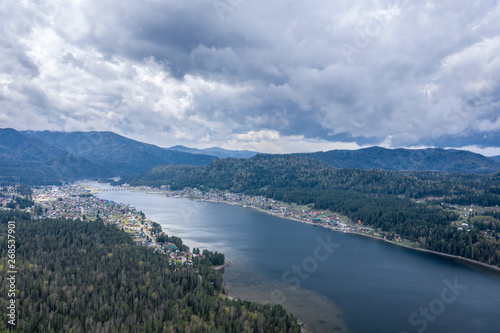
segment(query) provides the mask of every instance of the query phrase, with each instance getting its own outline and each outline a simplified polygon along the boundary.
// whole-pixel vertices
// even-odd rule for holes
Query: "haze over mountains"
[[[249,158],[260,153],[252,151],[244,150],[227,150],[222,148],[216,147],[207,148],[203,149],[190,148],[183,146],[174,146],[167,149],[197,154],[204,154],[214,156],[221,158],[226,158],[230,157],[235,158]]]
[[[205,165],[218,158],[249,158],[259,153],[250,151],[233,151],[215,147],[204,149],[198,149],[179,146],[164,148],[130,139],[111,132],[83,132],[19,131],[12,129],[0,129],[0,179],[4,179],[30,183],[58,183],[62,180],[72,180],[86,178],[103,178],[139,174],[144,173],[160,165],[187,165],[200,166]],[[500,162],[498,157],[490,158],[474,153],[466,151],[435,149],[412,150],[408,149],[388,149],[377,147],[372,147],[353,151],[343,150],[298,154],[300,156],[314,159],[338,168],[427,171],[439,171],[465,173],[492,173],[500,170]]]

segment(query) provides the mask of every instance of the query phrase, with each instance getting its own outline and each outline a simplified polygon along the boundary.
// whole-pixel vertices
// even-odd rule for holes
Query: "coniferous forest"
[[[16,211],[1,211],[0,216],[0,230],[1,258],[7,258],[7,221],[16,221],[17,308],[18,320],[16,330],[20,332],[239,332],[301,332],[296,317],[289,315],[281,306],[264,305],[240,300],[234,301],[228,299],[224,294],[221,275],[209,266],[209,260],[196,260],[194,267],[169,265],[168,258],[148,248],[135,245],[127,234],[116,227],[99,222],[83,222],[79,220],[50,219],[31,221],[29,214]],[[2,296],[7,295],[6,274],[1,274],[0,306],[5,309],[8,301]],[[0,332],[8,332],[7,317],[2,315]],[[0,269],[7,272],[3,259]]]

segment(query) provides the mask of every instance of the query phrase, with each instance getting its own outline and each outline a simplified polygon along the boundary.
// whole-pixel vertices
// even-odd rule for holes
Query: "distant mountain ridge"
[[[71,153],[85,158],[89,160],[107,165],[115,175],[137,174],[146,172],[158,165],[170,164],[179,165],[204,165],[217,158],[213,156],[175,151],[130,139],[112,132],[59,132],[45,131],[37,132],[28,130],[25,134],[35,137],[49,144]]]
[[[496,161],[500,162],[500,155],[496,156],[489,157],[492,159]]]
[[[158,165],[204,165],[218,157],[205,154],[198,155],[171,150],[129,139],[111,132],[75,132],[27,131],[21,132],[14,129],[0,129],[0,183],[58,184],[62,181],[68,181],[87,178],[103,178],[144,173]]]
[[[50,145],[41,140],[21,133],[13,129],[0,129],[0,157],[3,160],[8,159],[19,162],[23,161],[42,162],[50,161],[64,156],[67,152]]]
[[[183,146],[174,146],[167,149],[191,153],[196,154],[205,154],[215,156],[221,158],[226,158],[230,157],[235,158],[250,158],[260,153],[252,151],[244,150],[229,150],[217,147],[214,147],[202,149],[190,148]]]
[[[81,132],[19,131],[12,129],[0,129],[0,181],[20,181],[37,183],[57,183],[63,180],[70,180],[86,178],[105,178],[116,176],[139,175],[162,165],[182,165],[203,166],[219,158],[233,158],[244,159],[254,157],[257,152],[247,151],[236,151],[217,148],[198,149],[179,146],[164,148],[130,139],[111,132]],[[436,149],[388,149],[377,147],[372,147],[353,151],[339,150],[324,152],[290,154],[322,162],[336,168],[367,169],[379,169],[397,171],[407,170],[416,171],[437,171],[484,174],[500,171],[499,156],[490,158],[467,151]]]
[[[47,183],[57,183],[63,180],[91,177],[104,177],[112,175],[110,170],[104,165],[70,153],[66,151],[53,146],[37,138],[24,134],[13,129],[0,129],[0,182]]]
[[[448,149],[433,148],[423,149],[388,149],[380,147],[371,147],[357,150],[335,150],[324,152],[305,153],[295,154],[299,156],[312,158],[326,163],[337,168],[374,169],[401,171],[435,171],[486,174],[496,172],[500,170],[500,162],[482,155],[467,151]]]

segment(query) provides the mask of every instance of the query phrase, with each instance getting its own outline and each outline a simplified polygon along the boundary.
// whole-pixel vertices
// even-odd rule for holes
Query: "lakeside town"
[[[169,197],[180,198],[217,203],[222,203],[238,205],[259,210],[275,216],[292,219],[298,221],[325,227],[340,231],[358,233],[369,234],[378,237],[382,237],[382,234],[375,231],[371,228],[363,227],[361,221],[354,223],[346,217],[329,212],[315,210],[309,206],[299,206],[290,204],[260,196],[252,196],[239,193],[232,193],[215,190],[211,190],[207,192],[203,192],[195,188],[186,188],[182,190],[171,191],[168,186],[161,186],[160,193]],[[154,189],[146,186],[141,186],[136,189],[143,191],[150,191]]]
[[[148,186],[131,187],[126,184],[121,187],[125,189],[144,191],[155,191],[169,197],[182,198],[201,201],[239,205],[245,207],[253,208],[269,214],[327,228],[338,231],[363,235],[381,239],[407,246],[418,248],[420,244],[403,238],[397,234],[391,233],[365,226],[361,220],[353,221],[347,217],[334,212],[314,210],[313,205],[299,205],[291,204],[267,198],[263,196],[252,196],[239,193],[233,193],[222,191],[212,189],[204,192],[195,188],[186,188],[182,190],[170,190],[169,185],[164,185],[159,188],[152,188]],[[460,231],[464,230],[469,232],[475,227],[471,221],[471,217],[475,215],[482,215],[483,211],[499,211],[499,207],[490,207],[486,208],[473,205],[467,206],[451,205],[442,203],[443,206],[458,213],[460,218],[451,224]],[[480,232],[490,238],[496,237],[493,230],[488,229]]]
[[[133,206],[95,197],[94,194],[103,191],[129,190],[134,191],[152,192],[170,197],[217,203],[233,204],[255,209],[276,216],[286,218],[343,232],[358,234],[380,239],[415,248],[419,248],[420,244],[403,238],[399,235],[364,226],[362,221],[353,221],[346,217],[327,211],[319,211],[310,206],[302,206],[290,204],[260,196],[252,196],[239,193],[232,193],[216,190],[202,191],[195,188],[186,188],[182,190],[171,190],[169,186],[164,185],[159,188],[152,188],[148,186],[131,187],[127,184],[117,187],[106,184],[79,183],[60,186],[45,186],[34,188],[30,197],[36,205],[34,210],[21,204],[17,203],[17,207],[12,203],[14,198],[21,200],[19,188],[12,186],[3,187],[0,192],[0,205],[1,209],[19,208],[24,209],[32,214],[34,219],[49,218],[61,218],[89,220],[102,219],[105,223],[114,224],[129,234],[136,244],[151,247],[160,252],[168,255],[171,259],[173,264],[183,263],[192,264],[193,256],[200,255],[185,251],[173,242],[156,242],[157,237],[164,234],[159,224],[146,218],[145,214]],[[456,210],[461,217],[452,224],[459,230],[471,231],[474,226],[470,221],[472,214],[482,214],[483,207],[448,205],[448,209]],[[480,232],[488,237],[497,237],[493,231],[488,229]],[[498,210],[498,206],[487,209]]]
[[[158,224],[146,218],[144,213],[133,206],[95,197],[91,192],[95,193],[97,189],[91,189],[86,186],[77,184],[61,186],[45,186],[31,189],[29,195],[23,192],[22,187],[7,186],[2,188],[0,192],[0,209],[18,209],[30,213],[33,219],[53,218],[80,219],[86,221],[93,221],[99,219],[105,223],[115,225],[130,235],[134,242],[138,245],[151,247],[156,251],[168,255],[171,265],[182,264],[192,265],[194,256],[198,255],[186,250],[181,244],[169,241],[157,242],[157,238],[164,240],[166,235]]]

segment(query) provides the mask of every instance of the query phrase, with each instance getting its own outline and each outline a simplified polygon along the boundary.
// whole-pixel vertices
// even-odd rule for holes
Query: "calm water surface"
[[[477,268],[435,255],[415,251],[358,235],[346,234],[265,214],[249,208],[215,203],[196,202],[185,199],[170,198],[157,194],[127,191],[107,191],[97,195],[102,198],[133,205],[162,226],[166,234],[180,236],[188,246],[204,248],[225,253],[230,264],[225,270],[224,279],[236,297],[263,302],[273,301],[281,304],[300,318],[311,332],[468,332],[500,332],[500,277]]]

